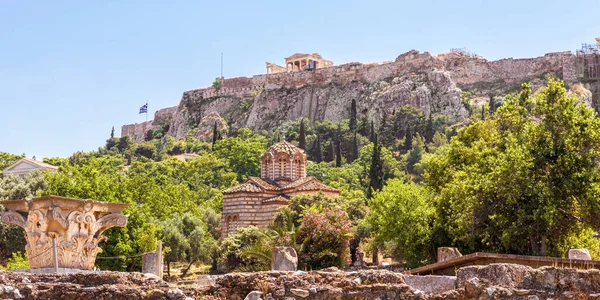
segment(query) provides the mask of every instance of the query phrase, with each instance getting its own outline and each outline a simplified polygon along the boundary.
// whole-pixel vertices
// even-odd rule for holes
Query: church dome
[[[277,153],[286,153],[290,155],[293,155],[300,152],[300,153],[304,153],[304,150],[286,141],[284,141],[275,144],[271,146],[266,150],[265,154],[268,153],[276,154]]]
[[[283,142],[277,143],[268,148],[261,158],[261,177],[264,178],[276,181],[294,181],[298,179],[306,177],[306,156],[304,150],[284,140]]]

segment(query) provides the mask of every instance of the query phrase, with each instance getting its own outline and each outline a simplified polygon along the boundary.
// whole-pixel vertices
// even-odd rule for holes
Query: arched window
[[[302,168],[301,161],[299,159],[295,159],[294,162],[294,163],[296,167],[294,171],[295,175],[297,178],[301,178],[302,176]]]
[[[285,163],[285,159],[281,158],[279,160],[279,176],[277,177],[284,177]]]

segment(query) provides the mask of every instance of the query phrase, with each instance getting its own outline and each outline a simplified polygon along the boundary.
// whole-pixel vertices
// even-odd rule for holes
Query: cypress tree
[[[315,152],[315,159],[317,163],[318,163],[322,162],[323,158],[322,160],[321,145],[321,140],[319,135],[317,133],[317,138],[315,146],[316,151]]]
[[[428,119],[424,136],[427,143],[431,143],[433,139],[434,134],[435,134],[433,127],[433,123],[432,119],[431,114],[430,114]]]
[[[358,158],[358,145],[357,136],[357,132],[354,132],[353,142],[352,146],[351,161],[352,162]]]
[[[333,138],[329,140],[329,145],[327,148],[326,157],[324,157],[324,160],[328,162],[334,161],[335,159],[335,145]]]
[[[375,142],[375,136],[376,134],[374,129],[374,125],[373,121],[371,121],[370,132],[370,142],[373,143]]]
[[[489,98],[490,98],[489,101],[489,107],[490,115],[494,113],[495,113],[496,109],[496,104],[493,96],[490,95]]]
[[[412,134],[410,126],[410,124],[407,128],[405,136],[404,146],[404,150],[408,151],[409,150],[412,148]]]
[[[217,127],[217,123],[215,121],[213,129],[212,144],[211,150],[214,150],[216,142],[218,139],[218,135],[219,135]]]
[[[112,126],[111,135],[110,133],[110,138],[114,138],[114,133],[115,129],[114,131],[114,126]]]
[[[481,116],[481,120],[485,120],[485,107],[483,104],[481,107],[481,112],[482,112]]]
[[[305,130],[304,119],[302,119],[300,125],[298,142],[299,144],[299,148],[304,149],[305,149],[306,140],[305,135]]]
[[[350,116],[349,128],[353,133],[356,129],[357,117],[356,105],[356,103],[355,99],[352,99],[351,105]]]
[[[336,156],[335,163],[336,167],[341,167],[342,163],[341,146],[340,138],[338,135],[338,137],[336,140]]]
[[[380,191],[383,187],[383,168],[381,158],[381,146],[378,142],[377,136],[375,133],[374,140],[374,144],[372,156],[371,166],[369,172],[369,187],[367,191],[367,197],[372,199],[374,191]]]

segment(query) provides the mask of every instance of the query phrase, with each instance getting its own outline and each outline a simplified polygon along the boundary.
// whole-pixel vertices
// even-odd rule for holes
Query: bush
[[[6,270],[10,271],[18,269],[29,269],[28,259],[27,257],[27,253],[19,251],[18,252],[14,252],[12,253],[12,257],[8,259],[8,262],[6,266]]]
[[[236,233],[230,235],[221,242],[218,258],[218,264],[220,271],[226,272],[239,271],[265,271],[270,269],[270,247],[275,235],[271,230],[258,228],[254,226],[236,228]]]
[[[299,262],[300,266],[306,269],[319,269],[333,266],[338,267],[342,267],[348,264],[349,256],[349,242],[352,237],[352,226],[348,216],[342,209],[333,208],[331,209],[326,209],[322,212],[310,211],[306,212],[303,218],[302,224],[299,229],[298,242],[300,245]]]

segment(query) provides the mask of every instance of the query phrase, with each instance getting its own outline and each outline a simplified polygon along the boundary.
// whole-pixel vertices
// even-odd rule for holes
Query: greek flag
[[[148,107],[148,103],[144,104],[146,105],[141,106],[139,110],[139,114],[146,113],[147,113]]]

